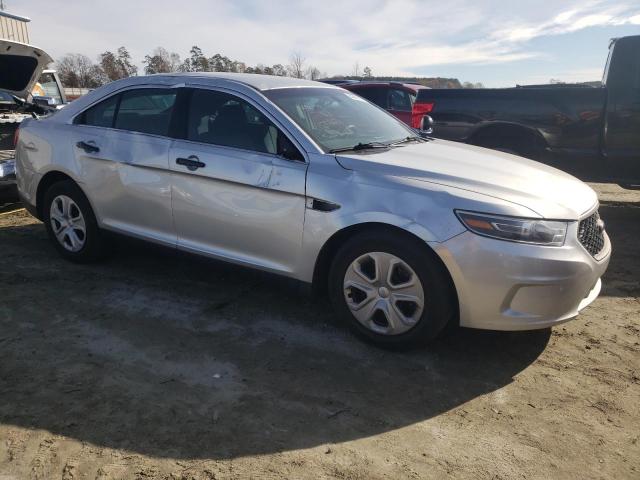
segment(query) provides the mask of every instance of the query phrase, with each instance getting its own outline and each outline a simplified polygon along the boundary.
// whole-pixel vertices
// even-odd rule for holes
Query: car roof
[[[232,87],[235,83],[238,89],[252,90],[256,92],[263,92],[271,90],[289,88],[300,88],[304,87],[340,90],[340,87],[309,80],[257,74],[218,72],[177,72],[140,76],[134,76],[114,81],[94,90],[72,102],[53,116],[49,117],[51,121],[62,123],[70,121],[80,112],[94,103],[103,99],[117,91],[127,88],[134,88],[138,86],[177,86],[189,84],[193,86]]]
[[[387,86],[391,86],[407,88],[412,90],[429,89],[430,87],[425,86],[421,84],[415,83],[410,83],[390,81],[361,81],[357,83],[352,83],[340,86],[348,89],[352,87],[366,87]]]
[[[158,74],[158,76],[177,78],[187,78],[191,80],[195,78],[201,79],[205,82],[208,80],[222,79],[236,82],[244,84],[261,91],[283,88],[316,87],[325,88],[337,88],[327,84],[310,80],[270,75],[243,73],[217,72],[181,72],[183,73],[163,74]],[[131,77],[134,78],[145,78],[143,77]],[[154,75],[148,77],[154,77]]]

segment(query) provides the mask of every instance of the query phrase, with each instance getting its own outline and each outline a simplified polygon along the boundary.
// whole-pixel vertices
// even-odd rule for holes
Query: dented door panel
[[[172,203],[179,248],[204,254],[285,274],[293,274],[301,248],[305,206],[305,183],[306,163],[293,162],[272,155],[231,148],[186,141],[176,141],[170,153],[170,165],[173,172],[172,191]],[[193,169],[177,162],[178,158],[196,159],[204,165]]]

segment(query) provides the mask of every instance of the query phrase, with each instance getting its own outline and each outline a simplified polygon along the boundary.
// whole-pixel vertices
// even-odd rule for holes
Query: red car
[[[360,95],[361,96],[389,112],[413,128],[420,128],[421,119],[430,113],[433,107],[433,103],[416,103],[417,91],[430,88],[419,84],[390,82],[370,81],[363,81],[361,82],[345,84],[339,86]]]

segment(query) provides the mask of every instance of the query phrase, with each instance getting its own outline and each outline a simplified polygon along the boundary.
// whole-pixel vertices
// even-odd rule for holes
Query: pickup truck
[[[24,119],[48,114],[65,105],[66,101],[63,89],[56,72],[44,69],[53,60],[45,52],[33,46],[6,40],[0,40],[0,50],[4,52],[12,51],[11,55],[0,55],[0,191],[15,190],[15,165],[13,151],[14,136],[20,124]]]
[[[417,92],[416,105],[433,119],[434,136],[513,153],[549,164],[572,174],[583,180],[613,182],[630,187],[640,185],[640,35],[619,38],[611,41],[608,58],[601,87],[591,87],[584,85],[551,85],[493,89],[424,89]]]

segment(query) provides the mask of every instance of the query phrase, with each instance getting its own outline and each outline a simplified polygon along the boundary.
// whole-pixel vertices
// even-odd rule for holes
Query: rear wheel
[[[443,266],[426,244],[419,245],[417,241],[391,232],[371,232],[358,235],[347,242],[336,255],[329,276],[329,290],[332,302],[337,310],[355,332],[378,345],[386,347],[406,347],[425,343],[435,338],[454,316],[456,304],[449,277]]]
[[[46,228],[50,238],[59,253],[68,260],[80,263],[87,263],[101,259],[107,251],[104,235],[98,227],[94,213],[85,195],[73,181],[65,180],[51,185],[44,194],[43,215]]]

